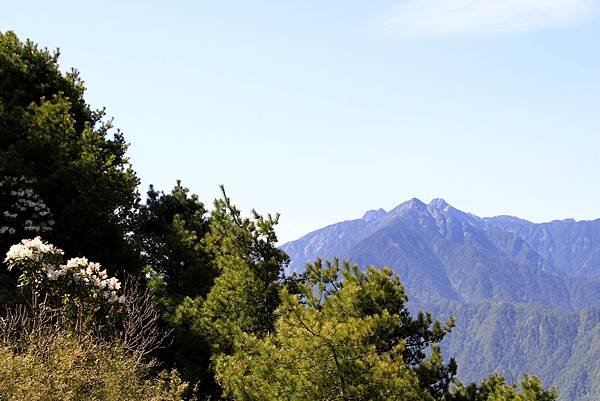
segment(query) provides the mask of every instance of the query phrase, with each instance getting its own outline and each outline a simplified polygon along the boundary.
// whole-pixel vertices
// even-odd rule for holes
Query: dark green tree
[[[4,253],[10,245],[25,237],[39,235],[76,255],[85,255],[111,268],[134,270],[140,266],[136,253],[127,238],[138,199],[136,189],[138,181],[126,155],[127,145],[122,134],[112,128],[111,122],[106,120],[104,110],[93,110],[84,99],[85,87],[76,70],[64,74],[58,66],[59,52],[40,48],[30,41],[21,42],[13,32],[0,33],[0,156],[0,174],[5,189],[18,198],[3,197],[0,226],[0,245],[0,252]],[[43,230],[36,207],[25,208],[15,202],[27,202],[32,195],[43,206],[48,230]]]
[[[278,305],[282,268],[288,261],[287,255],[276,248],[275,228],[277,216],[262,217],[254,211],[251,218],[243,217],[224,192],[222,198],[216,200],[209,217],[202,203],[179,183],[168,195],[150,188],[146,205],[141,206],[138,218],[138,241],[148,267],[150,287],[160,296],[166,324],[173,329],[173,344],[158,354],[161,360],[178,369],[186,380],[197,384],[199,396],[220,396],[220,389],[214,380],[211,364],[214,355],[231,352],[235,333],[242,332],[263,335],[274,330],[274,313]]]
[[[141,205],[137,220],[137,238],[148,272],[154,279],[154,285],[166,303],[179,304],[184,297],[206,296],[212,286],[218,271],[206,249],[205,237],[209,231],[209,219],[204,205],[195,194],[189,194],[189,189],[182,186],[179,180],[176,185],[169,194],[157,191],[151,186],[147,194],[146,204]]]
[[[146,265],[148,284],[159,300],[165,327],[173,330],[171,344],[158,352],[157,357],[166,365],[177,368],[188,381],[198,383],[198,387],[206,392],[215,387],[209,367],[211,354],[209,345],[204,336],[192,327],[195,321],[199,319],[199,312],[204,298],[212,287],[215,277],[220,273],[206,247],[205,238],[209,230],[209,218],[203,203],[178,181],[175,187],[167,194],[150,187],[145,205],[141,205],[137,220],[136,239]]]

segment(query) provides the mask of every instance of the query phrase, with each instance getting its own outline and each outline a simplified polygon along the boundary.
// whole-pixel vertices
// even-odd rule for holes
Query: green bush
[[[149,374],[151,365],[123,352],[118,345],[107,342],[103,342],[89,335],[78,335],[65,331],[57,330],[53,332],[46,331],[37,335],[33,334],[12,343],[6,341],[0,345],[0,400],[5,401],[97,401],[143,400],[148,401],[170,401],[181,400],[187,385],[183,383],[175,371],[154,376]]]

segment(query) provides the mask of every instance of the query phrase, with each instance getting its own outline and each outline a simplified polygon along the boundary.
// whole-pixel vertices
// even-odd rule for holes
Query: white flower
[[[54,269],[54,266],[48,264],[46,267],[46,274],[49,280],[54,281],[55,281],[65,273],[59,269],[59,270]]]
[[[87,258],[83,257],[79,258],[80,257],[76,257],[68,260],[66,266],[67,270],[74,270],[77,268],[83,267],[87,268],[88,263],[89,263]]]
[[[5,262],[16,262],[26,260],[37,261],[41,261],[44,255],[47,254],[62,255],[64,252],[60,249],[55,247],[51,244],[44,242],[39,236],[32,239],[23,239],[20,244],[12,245],[6,255]]]
[[[98,263],[90,262],[87,267],[86,272],[88,275],[97,274],[99,271],[100,273],[100,264]]]
[[[21,244],[17,244],[11,246],[9,250],[6,254],[5,262],[14,262],[26,259],[31,259],[33,256],[33,252],[30,248],[26,247]]]
[[[94,276],[90,278],[90,282],[96,287],[101,290],[105,288],[106,286],[106,282],[105,280],[101,280],[99,277],[95,276]]]
[[[112,303],[118,300],[119,298],[117,295],[116,291],[111,291],[109,292],[107,291],[103,293],[103,296],[107,299],[109,303]]]
[[[113,277],[110,278],[105,281],[109,290],[118,290],[121,288],[121,284],[117,278]]]
[[[126,300],[126,297],[124,295],[120,295],[122,296],[118,297],[117,301],[121,304],[125,304]]]

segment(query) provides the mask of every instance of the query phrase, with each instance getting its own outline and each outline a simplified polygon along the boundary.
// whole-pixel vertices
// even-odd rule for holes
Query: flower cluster
[[[110,303],[117,302],[121,304],[125,304],[125,296],[119,295],[117,291],[121,289],[121,283],[116,277],[108,277],[106,270],[102,270],[100,264],[88,261],[86,257],[77,257],[68,260],[66,264],[61,266],[56,270],[48,270],[47,275],[51,281],[56,281],[62,276],[67,275],[71,275],[76,282],[81,283],[89,287],[92,292],[100,295]]]
[[[25,232],[46,232],[51,230],[55,222],[52,218],[51,211],[32,187],[35,186],[36,181],[23,176],[17,177],[5,176],[0,181],[0,208],[3,224],[0,225],[0,234],[5,234],[14,235],[22,229]]]
[[[51,244],[44,242],[39,236],[33,239],[24,239],[18,244],[12,245],[6,255],[5,261],[11,266],[19,262],[28,261],[41,263],[46,255],[62,255],[65,253],[60,249],[55,247]]]
[[[44,241],[39,236],[33,239],[25,239],[10,248],[6,255],[5,261],[10,269],[17,266],[22,272],[20,282],[24,285],[33,285],[35,291],[39,287],[46,286],[51,288],[56,287],[65,293],[76,293],[96,303],[99,298],[103,299],[109,304],[117,303],[121,305],[125,304],[125,296],[119,293],[122,284],[116,277],[108,277],[106,270],[102,270],[99,263],[90,262],[87,258],[83,257],[70,258],[65,264],[60,263],[64,251]]]

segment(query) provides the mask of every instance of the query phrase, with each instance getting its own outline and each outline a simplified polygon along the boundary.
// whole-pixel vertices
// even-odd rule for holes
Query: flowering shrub
[[[39,236],[33,239],[24,239],[18,244],[11,246],[4,260],[9,270],[16,269],[20,271],[18,283],[20,288],[27,288],[31,290],[32,304],[34,308],[41,306],[49,308],[59,308],[76,318],[78,326],[82,324],[84,318],[94,315],[98,317],[110,317],[125,311],[125,296],[120,293],[121,283],[117,278],[108,276],[99,263],[90,262],[86,257],[80,257],[72,258],[63,263],[64,251],[44,241]]]
[[[36,181],[23,176],[17,177],[6,176],[0,179],[0,216],[1,220],[0,229],[0,234],[9,235],[16,235],[23,232],[27,233],[42,233],[50,231],[55,223],[50,210],[34,189]]]
[[[19,277],[19,287],[31,287],[38,294],[38,290],[42,287],[49,271],[53,271],[55,266],[60,263],[61,257],[64,253],[61,249],[57,248],[52,245],[42,241],[39,236],[34,239],[26,239],[21,241],[21,243],[11,246],[6,255],[5,261],[8,265],[8,269],[18,268],[21,273]]]

